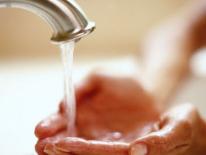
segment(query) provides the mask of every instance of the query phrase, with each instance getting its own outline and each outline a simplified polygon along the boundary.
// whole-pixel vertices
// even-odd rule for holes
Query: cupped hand
[[[189,104],[182,104],[172,108],[166,112],[161,115],[161,118],[158,124],[158,129],[155,131],[134,141],[130,146],[130,155],[205,155],[206,149],[206,124],[199,114],[197,110],[193,105]],[[139,153],[141,149],[147,150],[143,154]]]
[[[181,105],[163,113],[160,118],[160,113],[156,107],[154,102],[150,96],[146,93],[136,81],[128,78],[113,78],[104,76],[92,75],[77,91],[77,109],[76,132],[76,137],[68,137],[69,133],[67,131],[66,126],[67,122],[64,113],[64,104],[62,103],[57,114],[51,116],[38,124],[36,128],[36,134],[39,140],[36,146],[37,152],[41,155],[45,154],[56,155],[141,155],[203,155],[206,151],[206,126],[205,124],[194,107],[190,105]]]
[[[67,122],[65,114],[65,108],[64,103],[61,103],[58,113],[51,116],[41,122],[37,125],[35,133],[39,140],[36,146],[36,149],[39,154],[57,154],[65,152],[71,152],[75,154],[126,154],[128,150],[129,144],[137,138],[145,135],[154,130],[154,124],[159,118],[159,112],[154,101],[142,88],[137,81],[131,78],[116,78],[108,76],[95,74],[90,76],[82,85],[77,88],[76,93],[77,106],[76,123],[75,127],[76,129],[76,133],[75,138],[67,137],[69,134],[66,128]]]

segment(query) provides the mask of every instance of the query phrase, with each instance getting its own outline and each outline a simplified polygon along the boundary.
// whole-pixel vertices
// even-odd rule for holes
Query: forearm
[[[185,77],[188,72],[189,66],[189,62],[191,55],[192,51],[194,50],[194,46],[192,41],[188,39],[186,30],[179,32],[178,28],[172,28],[171,26],[171,30],[166,28],[162,28],[162,32],[155,32],[150,40],[148,40],[145,46],[144,53],[144,82],[147,88],[152,94],[156,98],[163,103],[167,101],[171,95],[176,89],[180,82]]]
[[[189,65],[190,59],[196,50],[204,45],[205,38],[206,20],[206,2],[203,1],[204,5],[194,6],[190,8],[188,7],[186,11],[181,15],[171,20],[152,33],[151,33],[150,37],[146,40],[146,44],[144,46],[144,71],[143,75],[144,83],[146,87],[159,102],[164,103],[168,101],[179,85],[181,81],[185,78],[188,73],[189,69]]]

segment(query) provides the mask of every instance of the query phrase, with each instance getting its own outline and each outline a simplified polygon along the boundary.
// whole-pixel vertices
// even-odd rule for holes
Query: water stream
[[[74,132],[75,125],[76,107],[74,89],[72,77],[73,55],[74,50],[75,42],[72,41],[72,42],[65,43],[60,45],[61,52],[62,56],[62,60],[64,67],[64,101],[66,104],[64,105],[68,106],[66,108],[66,112],[68,120],[68,125],[67,127],[69,134],[70,132],[70,136],[73,136]]]

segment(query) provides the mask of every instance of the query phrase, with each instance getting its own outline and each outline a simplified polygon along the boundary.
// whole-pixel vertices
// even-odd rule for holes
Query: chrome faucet
[[[95,27],[95,23],[88,20],[86,16],[75,0],[0,0],[0,8],[10,8],[8,7],[15,8],[20,8],[25,9],[34,13],[38,15],[48,22],[54,31],[51,40],[56,43],[60,43],[70,41],[76,41],[80,39],[84,36],[88,34],[93,31]]]

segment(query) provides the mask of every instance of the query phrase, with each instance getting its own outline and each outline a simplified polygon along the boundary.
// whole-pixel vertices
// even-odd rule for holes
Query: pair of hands
[[[43,155],[47,154],[52,155],[206,155],[206,124],[199,115],[197,111],[192,105],[186,104],[177,106],[166,111],[161,111],[157,108],[157,104],[149,94],[143,90],[136,80],[128,78],[118,78],[96,75],[91,75],[85,83],[76,90],[77,106],[76,133],[75,137],[68,137],[67,122],[64,103],[60,103],[59,111],[41,122],[37,125],[35,133],[39,140],[36,146],[36,149],[39,155]],[[206,4],[205,0],[194,1],[194,3],[175,18],[158,29],[147,42],[145,52],[144,61],[146,65],[145,69],[146,81],[149,82],[148,87],[154,96],[161,101],[166,101],[176,89],[187,73],[190,59],[194,52],[198,49],[205,46]]]
[[[160,111],[152,97],[143,90],[136,80],[129,78],[117,78],[101,75],[92,75],[76,90],[77,110],[75,132],[75,137],[68,137],[67,122],[64,103],[60,103],[59,111],[38,124],[36,128],[35,133],[39,140],[36,145],[36,149],[39,155],[43,155],[47,154],[52,155],[136,155],[204,155],[206,151],[206,125],[199,115],[196,109],[191,104],[183,105],[173,108],[166,112]]]

